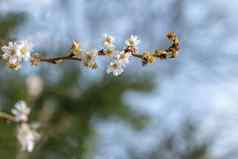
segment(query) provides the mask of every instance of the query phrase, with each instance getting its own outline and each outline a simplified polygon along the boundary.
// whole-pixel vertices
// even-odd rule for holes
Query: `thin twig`
[[[82,61],[82,59],[74,56],[71,54],[63,56],[48,58],[46,58],[40,57],[40,62],[44,62],[52,64],[58,64],[62,63],[66,60]],[[143,55],[141,54],[136,53],[132,53],[132,57],[133,55],[134,57],[142,59],[143,57]],[[100,56],[104,56],[106,55],[103,51],[105,50],[100,50],[99,52],[98,50],[98,55]]]
[[[16,121],[15,117],[9,114],[2,112],[0,112],[0,119],[13,122],[17,122]]]
[[[76,57],[74,57],[71,55],[65,55],[67,56],[62,56],[50,58],[40,58],[40,62],[45,62],[53,64],[57,64],[61,63],[65,60],[72,60],[81,61],[81,59]]]

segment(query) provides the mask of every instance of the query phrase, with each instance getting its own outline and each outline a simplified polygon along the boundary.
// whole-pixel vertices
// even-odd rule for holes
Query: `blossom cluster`
[[[124,51],[119,51],[115,52],[115,55],[113,55],[113,59],[110,63],[107,69],[107,73],[111,73],[115,76],[117,76],[121,74],[124,70],[123,68],[129,63],[129,57],[130,57],[132,53],[136,53],[137,49],[137,45],[138,45],[140,41],[137,36],[135,36],[131,35],[129,39],[125,42],[126,46],[126,48],[122,50]],[[109,38],[110,37],[106,37],[105,40]],[[112,43],[111,45],[113,45]]]
[[[40,135],[36,130],[36,129],[33,125],[28,123],[28,117],[31,111],[24,101],[21,101],[17,102],[12,110],[12,113],[15,120],[18,124],[17,129],[17,138],[21,146],[23,151],[32,152],[35,146],[36,142],[40,139]]]
[[[4,54],[2,56],[3,59],[7,61],[7,65],[11,68],[17,70],[21,68],[21,64],[23,60],[28,61],[30,59],[31,55],[32,44],[30,42],[26,41],[18,41],[16,42],[9,42],[8,45],[6,45],[1,48]]]
[[[92,69],[96,69],[98,66],[96,60],[98,56],[106,56],[111,58],[111,61],[107,67],[107,72],[108,74],[112,73],[115,77],[123,73],[126,66],[129,62],[129,58],[133,56],[134,57],[138,58],[142,61],[143,65],[150,64],[154,63],[157,59],[163,60],[169,58],[175,58],[178,53],[180,46],[179,40],[177,36],[174,32],[168,32],[167,37],[171,43],[170,47],[166,49],[157,49],[152,52],[145,51],[144,53],[140,53],[138,47],[140,41],[138,37],[132,34],[125,42],[125,47],[121,50],[116,49],[115,39],[112,35],[105,34],[103,40],[103,49],[97,50],[98,49],[86,50],[81,49],[81,45],[78,41],[74,41],[71,47],[67,53],[63,56],[52,58],[43,58],[39,53],[33,53],[33,46],[31,42],[27,41],[23,41],[9,42],[8,44],[1,47],[2,54],[1,58],[5,61],[9,68],[17,70],[21,68],[23,61],[30,61],[32,65],[36,66],[37,65],[43,62],[54,64],[58,64],[62,63],[66,60],[72,60],[81,61],[85,67]]]

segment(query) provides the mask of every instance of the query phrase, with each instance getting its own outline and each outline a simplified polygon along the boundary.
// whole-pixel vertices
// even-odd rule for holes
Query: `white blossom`
[[[26,123],[22,123],[18,126],[17,131],[17,138],[20,144],[23,151],[32,152],[35,146],[36,142],[40,139],[40,135],[33,127]]]
[[[131,35],[128,40],[125,41],[125,44],[129,47],[137,47],[137,46],[140,42],[139,38],[137,36]]]
[[[9,42],[7,47],[5,44],[1,49],[4,53],[2,56],[3,59],[7,60],[11,55],[15,55],[16,53],[15,54],[16,48],[16,46],[14,42]]]
[[[103,43],[106,49],[113,49],[115,47],[114,42],[114,37],[110,35],[106,34],[105,33]]]
[[[29,106],[28,108],[26,104],[24,101],[21,101],[17,102],[12,110],[12,114],[16,115],[15,116],[16,121],[19,122],[24,122],[28,121],[28,115],[29,115],[31,110],[30,110]]]
[[[121,53],[120,51],[118,55],[117,53],[114,57],[114,58],[120,65],[124,66],[129,63],[129,57],[132,55],[129,53],[127,53],[123,51],[121,51]]]
[[[32,45],[33,44],[26,40],[22,41],[20,41],[16,42],[17,46],[18,46],[20,51],[17,51],[17,56],[18,56],[27,61],[28,60],[29,60],[31,56]]]
[[[96,58],[98,54],[98,51],[97,50],[93,50],[91,51],[87,51],[82,54],[81,57],[84,64],[86,66],[90,68],[92,68],[96,67]]]
[[[3,52],[2,58],[7,61],[7,65],[11,68],[17,70],[21,67],[21,64],[23,60],[29,60],[31,55],[32,45],[30,42],[26,41],[22,41],[12,42],[10,41],[8,44],[8,45],[3,46],[1,49]]]
[[[108,74],[112,73],[114,76],[118,76],[122,73],[123,73],[124,70],[121,64],[119,63],[117,62],[119,61],[112,61],[114,62],[110,62],[109,67],[108,65],[107,72]]]
[[[17,70],[19,70],[21,67],[21,60],[18,56],[14,55],[12,56],[10,56],[8,60],[7,64],[9,67],[10,68]]]
[[[118,76],[123,73],[124,69],[123,67],[127,66],[125,65],[129,63],[129,57],[132,55],[128,52],[122,51],[118,53],[113,56],[113,61],[111,62],[110,63],[107,69],[107,72],[108,74],[111,73],[115,76]]]

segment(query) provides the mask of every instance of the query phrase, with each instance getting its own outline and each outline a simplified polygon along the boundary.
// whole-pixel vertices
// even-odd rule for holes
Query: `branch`
[[[46,62],[52,64],[57,64],[61,63],[65,60],[70,60],[81,61],[81,59],[76,57],[74,57],[71,55],[65,55],[67,56],[62,56],[50,58],[40,58],[40,62]]]
[[[13,122],[17,122],[14,116],[11,115],[3,112],[0,112],[0,118],[1,120]]]
[[[97,50],[87,51],[82,51],[81,49],[80,42],[74,41],[69,51],[64,54],[66,55],[55,57],[44,57],[37,53],[31,55],[30,51],[32,47],[27,41],[13,42],[9,42],[8,46],[4,45],[2,48],[3,53],[0,58],[5,60],[8,66],[13,69],[18,70],[21,66],[22,61],[30,57],[32,65],[39,65],[40,63],[59,64],[64,63],[66,60],[83,62],[84,66],[94,69],[97,68],[96,59],[97,56],[102,56],[111,57],[112,61],[108,67],[108,72],[111,73],[111,71],[114,75],[118,75],[122,73],[125,66],[129,61],[129,57],[131,56],[141,60],[143,65],[155,63],[157,59],[164,60],[170,58],[175,58],[177,55],[180,48],[180,43],[178,38],[175,32],[170,32],[166,34],[166,35],[171,44],[168,48],[164,49],[157,49],[151,52],[145,51],[144,53],[140,53],[137,47],[140,41],[137,36],[132,36],[125,42],[126,46],[122,51],[116,50],[114,43],[114,37],[106,35],[104,39],[104,48],[98,51]]]

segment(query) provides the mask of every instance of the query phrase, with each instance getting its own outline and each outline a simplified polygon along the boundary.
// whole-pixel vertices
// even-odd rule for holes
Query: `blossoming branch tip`
[[[3,53],[0,58],[4,60],[9,68],[16,70],[20,69],[23,62],[29,60],[33,66],[37,66],[41,63],[58,64],[64,63],[64,61],[69,60],[78,61],[82,62],[85,67],[92,69],[96,69],[98,66],[96,62],[98,56],[102,56],[109,57],[113,60],[108,64],[108,70],[107,72],[117,76],[121,74],[126,66],[129,62],[129,57],[134,57],[141,60],[143,65],[155,63],[157,59],[164,60],[170,58],[175,58],[180,50],[180,43],[178,38],[175,32],[168,32],[166,35],[171,44],[167,49],[157,49],[152,52],[147,52],[147,51],[142,54],[139,51],[138,46],[141,41],[136,35],[132,35],[125,41],[125,45],[124,49],[120,50],[116,49],[115,44],[115,39],[112,35],[105,34],[103,40],[103,48],[99,50],[93,49],[85,51],[81,49],[81,45],[79,41],[73,41],[69,51],[62,56],[54,57],[50,58],[44,57],[38,53],[32,53],[32,44],[28,41],[18,41],[14,42],[10,41],[7,45],[2,46],[1,49]],[[114,68],[117,73],[114,74]]]

